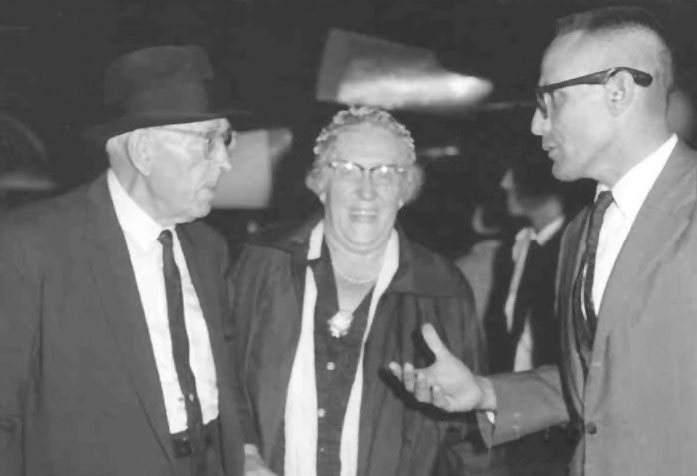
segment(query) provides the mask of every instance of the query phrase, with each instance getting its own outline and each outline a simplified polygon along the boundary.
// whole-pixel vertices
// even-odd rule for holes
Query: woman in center
[[[262,234],[242,250],[234,275],[234,315],[229,331],[244,407],[246,475],[327,476],[364,476],[429,475],[447,434],[462,441],[467,433],[466,419],[435,413],[420,405],[391,380],[384,367],[391,361],[408,361],[423,367],[432,356],[419,339],[421,324],[432,322],[452,350],[469,365],[481,370],[482,350],[470,287],[449,261],[408,240],[396,225],[399,208],[417,196],[422,180],[410,131],[385,111],[361,106],[338,112],[316,139],[314,164],[305,182],[323,204],[323,212],[299,228]]]

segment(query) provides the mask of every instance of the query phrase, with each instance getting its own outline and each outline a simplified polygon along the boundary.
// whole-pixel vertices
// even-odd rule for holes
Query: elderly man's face
[[[385,243],[394,225],[397,213],[402,204],[401,181],[405,180],[403,170],[407,165],[407,148],[391,132],[369,125],[361,125],[347,128],[341,132],[329,153],[334,166],[330,168],[330,179],[325,192],[320,197],[325,209],[325,226],[326,232],[348,249],[357,251],[373,249]],[[371,176],[367,170],[381,166],[387,166],[375,171]],[[367,171],[361,172],[361,167]]]
[[[613,135],[612,125],[606,104],[605,87],[601,85],[576,85],[545,94],[544,100],[547,107],[547,118],[538,108],[534,113],[531,128],[535,135],[541,136],[543,148],[554,162],[553,173],[558,179],[570,181],[582,178],[598,178],[598,169],[602,167],[603,152],[611,143]],[[600,44],[584,38],[577,32],[558,37],[548,48],[542,63],[539,86],[560,82],[606,69],[615,66],[606,54],[606,48]]]
[[[153,152],[151,173],[146,178],[153,206],[161,223],[179,223],[188,222],[207,215],[210,211],[215,188],[222,172],[230,168],[228,149],[223,141],[230,127],[226,118],[207,121],[151,128],[152,142],[149,150]]]

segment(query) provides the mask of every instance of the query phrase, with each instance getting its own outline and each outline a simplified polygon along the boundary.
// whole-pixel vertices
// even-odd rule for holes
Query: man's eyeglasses
[[[365,167],[354,162],[339,160],[327,162],[326,165],[332,169],[336,178],[343,181],[358,182],[363,180],[366,173],[370,177],[374,185],[381,186],[392,185],[408,170],[404,167],[392,164],[383,164],[370,167]]]
[[[559,82],[536,87],[534,91],[538,108],[545,119],[548,117],[548,106],[546,100],[546,94],[550,95],[558,89],[579,85],[604,85],[616,74],[623,71],[629,72],[636,84],[643,87],[647,87],[652,83],[653,77],[648,73],[627,67],[614,67],[609,69],[594,73]]]
[[[205,140],[204,151],[204,156],[208,158],[212,157],[217,145],[222,144],[228,149],[233,148],[236,142],[237,132],[229,128],[221,132],[213,131],[205,132],[173,127],[163,127],[162,130],[183,134],[199,138]]]

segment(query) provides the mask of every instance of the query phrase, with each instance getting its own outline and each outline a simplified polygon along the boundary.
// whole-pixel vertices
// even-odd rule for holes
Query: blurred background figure
[[[50,173],[49,156],[43,141],[27,120],[26,115],[28,97],[12,79],[11,68],[6,67],[4,54],[0,66],[0,215],[11,206],[27,202],[33,199],[45,196],[56,191],[57,185]],[[0,53],[4,53],[2,47],[4,30],[0,24]]]
[[[564,185],[552,176],[551,169],[552,163],[539,152],[531,147],[508,167],[499,185],[506,195],[508,213],[523,225],[512,240],[508,240],[498,250],[494,266],[494,277],[487,309],[484,314],[484,325],[487,338],[491,372],[525,371],[544,364],[556,364],[559,357],[560,329],[554,310],[555,280],[560,241],[566,219]],[[506,464],[511,475],[564,475],[573,449],[565,427],[555,427],[511,443],[506,446]]]
[[[684,89],[676,88],[669,95],[667,119],[670,130],[678,135],[685,142],[693,146],[695,145],[695,117],[694,102],[691,97]]]
[[[446,437],[455,438],[448,447],[463,458],[453,470],[463,475],[473,448],[465,439],[467,427],[464,419],[426,412],[384,373],[384,365],[395,358],[425,364],[431,357],[417,338],[421,324],[430,321],[447,339],[449,348],[472,366],[482,369],[482,346],[471,291],[457,269],[445,259],[410,241],[400,230],[396,216],[404,204],[417,197],[422,180],[410,131],[386,112],[368,107],[356,107],[338,113],[316,139],[315,160],[305,182],[322,204],[321,212],[298,228],[261,232],[240,254],[234,275],[234,321],[230,326],[236,354],[234,359],[247,406],[247,420],[244,425],[247,475],[326,476],[430,475],[440,447]]]
[[[494,269],[495,276],[488,306],[484,315],[485,327],[490,348],[490,367],[493,372],[529,369],[542,364],[556,362],[558,355],[558,329],[553,314],[554,281],[559,243],[565,220],[564,197],[561,183],[551,175],[551,163],[538,153],[519,158],[506,170],[500,185],[506,196],[508,213],[523,225],[512,240],[508,240],[499,250]]]
[[[50,176],[48,172],[48,155],[42,141],[32,129],[8,111],[3,111],[0,103],[0,214],[9,207],[49,194],[56,189],[56,183]]]
[[[472,288],[478,317],[482,319],[488,307],[493,282],[495,258],[504,240],[503,236],[508,228],[508,219],[501,190],[494,191],[492,190],[477,199],[471,216],[471,227],[474,243],[466,253],[455,260],[456,265],[464,275]]]

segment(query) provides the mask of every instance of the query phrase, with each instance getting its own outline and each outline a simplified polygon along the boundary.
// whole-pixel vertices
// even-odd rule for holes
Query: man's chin
[[[552,168],[552,175],[557,179],[564,182],[569,182],[577,180],[582,177],[579,177],[571,171],[565,169],[557,162],[555,162]]]
[[[192,221],[203,218],[208,215],[212,211],[212,207],[210,203],[199,203],[196,207],[192,209],[190,215],[191,219],[187,221]]]

